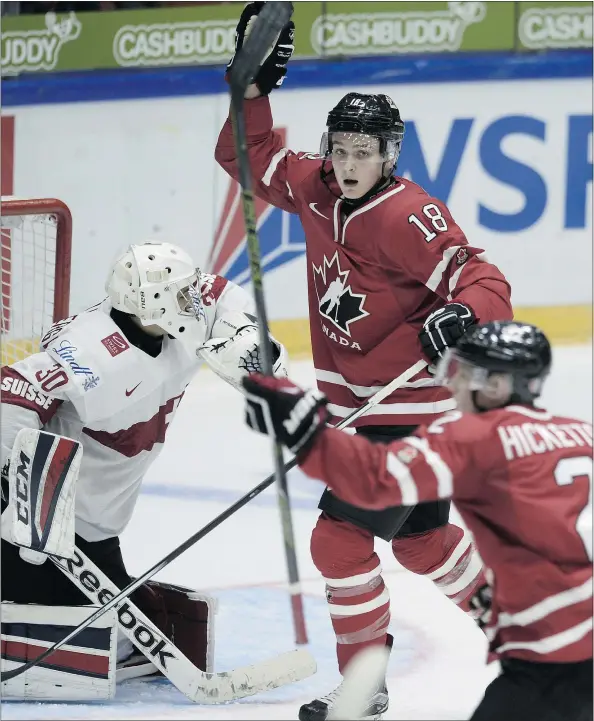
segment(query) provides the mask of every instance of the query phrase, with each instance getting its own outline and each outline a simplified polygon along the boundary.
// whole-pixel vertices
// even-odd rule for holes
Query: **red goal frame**
[[[59,321],[69,315],[72,240],[72,217],[68,206],[62,201],[54,198],[36,199],[20,199],[12,197],[2,198],[1,203],[1,213],[2,217],[15,216],[36,216],[45,215],[56,216],[56,241],[54,275],[53,321]],[[6,330],[10,330],[11,303],[10,305],[12,239],[10,230],[2,229],[1,238],[0,271],[1,292],[4,297],[10,300],[2,306],[2,325]]]

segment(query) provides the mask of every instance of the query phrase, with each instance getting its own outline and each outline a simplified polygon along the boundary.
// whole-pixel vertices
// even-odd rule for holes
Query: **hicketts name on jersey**
[[[357,321],[369,315],[364,306],[367,295],[354,292],[350,284],[347,284],[350,271],[341,269],[337,250],[329,261],[325,255],[322,263],[318,266],[312,262],[313,276],[318,302],[320,316],[330,322],[339,332],[328,326],[322,321],[322,330],[329,339],[344,346],[361,351],[360,344],[351,338],[351,325]]]
[[[527,422],[520,425],[504,425],[497,428],[498,434],[503,447],[506,459],[510,461],[516,458],[522,458],[534,454],[540,454],[558,449],[582,447],[587,446],[592,447],[592,425],[585,423],[569,423],[563,424]]]

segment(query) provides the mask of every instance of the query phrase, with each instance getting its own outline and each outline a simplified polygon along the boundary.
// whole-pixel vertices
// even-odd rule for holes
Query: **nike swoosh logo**
[[[330,219],[328,217],[324,215],[318,210],[316,208],[317,203],[309,203],[309,206],[313,212],[326,219]]]
[[[128,398],[138,387],[141,383],[140,381],[135,387],[130,390],[126,390],[125,393],[125,394]]]

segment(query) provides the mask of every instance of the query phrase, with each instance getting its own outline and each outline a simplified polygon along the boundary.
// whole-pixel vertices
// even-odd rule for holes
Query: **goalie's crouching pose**
[[[184,250],[168,243],[149,242],[130,246],[112,266],[105,286],[109,297],[80,314],[55,323],[42,339],[40,352],[2,369],[1,445],[2,479],[2,665],[6,669],[33,659],[80,623],[97,607],[113,596],[108,580],[121,589],[131,582],[121,555],[119,537],[132,516],[144,474],[163,447],[168,427],[189,382],[203,361],[228,382],[238,387],[243,374],[259,369],[258,336],[252,300],[245,291],[222,277],[200,273]],[[113,697],[116,680],[158,671],[151,661],[168,660],[151,634],[134,615],[135,605],[201,670],[211,672],[212,600],[188,589],[150,581],[133,593],[129,604],[108,612],[39,666],[2,685],[3,698],[54,699],[101,699]],[[276,374],[286,375],[284,348],[271,337]],[[127,630],[145,656],[139,656],[123,630]]]

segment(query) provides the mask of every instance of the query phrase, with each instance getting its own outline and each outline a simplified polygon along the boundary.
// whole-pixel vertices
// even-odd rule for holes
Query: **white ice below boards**
[[[207,370],[200,372],[187,391],[187,396],[172,424],[167,446],[148,473],[135,515],[122,538],[123,552],[131,575],[139,574],[272,472],[271,450],[267,439],[249,431],[244,425],[242,396]],[[261,660],[294,647],[288,595],[283,589],[286,576],[275,490],[270,488],[162,572],[157,578],[210,592],[220,600],[216,619],[215,670],[222,671]],[[473,624],[426,580],[404,571],[394,559],[387,544],[377,543],[392,601],[391,631],[395,638],[388,674],[391,706],[384,719],[467,719],[497,668],[484,666],[485,640]],[[334,636],[329,621],[322,582],[309,557],[309,537],[317,516],[316,504],[323,486],[307,479],[297,470],[289,475],[298,545],[299,565],[304,584],[310,648],[318,663],[318,673],[307,680],[230,705],[201,707],[187,701],[176,689],[164,682],[148,684],[133,680],[119,687],[114,701],[108,704],[60,704],[2,703],[2,719],[225,719],[236,721],[251,719],[295,719],[300,705],[339,683],[334,651]],[[554,350],[554,369],[542,402],[556,411],[592,420],[592,348],[568,347]],[[297,382],[313,386],[314,376],[310,362],[293,362],[290,375]]]

